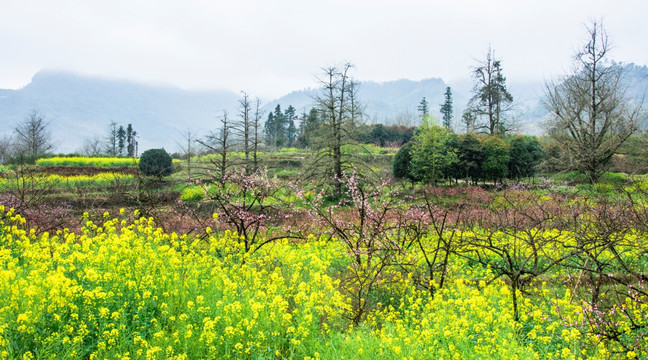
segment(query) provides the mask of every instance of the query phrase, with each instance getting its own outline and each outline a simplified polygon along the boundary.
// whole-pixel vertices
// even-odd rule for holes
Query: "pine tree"
[[[429,105],[427,99],[424,97],[423,97],[417,108],[421,116],[421,119],[425,119],[425,117],[429,115]]]
[[[451,88],[447,86],[445,94],[445,102],[441,106],[441,110],[443,125],[446,129],[451,129],[452,125],[453,112],[452,99],[452,95]]]
[[[465,132],[468,133],[474,133],[476,129],[476,117],[474,113],[471,109],[466,109],[462,115],[462,119],[461,120],[462,122],[465,126]]]
[[[118,148],[118,155],[123,155],[124,153],[126,137],[126,132],[124,128],[120,125],[117,132]]]
[[[136,138],[137,134],[138,133],[133,130],[132,124],[128,124],[127,127],[126,131],[127,149],[127,153],[129,157],[136,157],[137,155],[137,142]]]
[[[295,125],[296,113],[296,109],[292,105],[288,105],[290,106],[284,112],[285,121],[287,125],[286,129],[286,133],[287,145],[293,144],[297,137],[297,129]]]
[[[281,109],[281,107],[279,104],[275,107],[274,114],[274,127],[275,141],[274,145],[278,148],[285,146],[287,139],[287,125],[286,118],[284,114]]]
[[[266,144],[270,146],[274,146],[276,142],[276,127],[275,123],[274,114],[275,113],[271,112],[268,115],[264,128],[265,128],[265,136]]]

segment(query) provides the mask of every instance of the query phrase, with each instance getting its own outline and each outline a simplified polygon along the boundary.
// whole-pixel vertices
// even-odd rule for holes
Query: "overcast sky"
[[[585,24],[594,19],[602,19],[614,48],[612,58],[619,61],[648,65],[648,1],[644,0],[524,0],[447,0],[443,1],[405,0],[392,1],[374,0],[283,0],[279,1],[249,0],[147,0],[76,1],[28,0],[0,0],[0,88],[18,88],[28,84],[33,74],[42,69],[65,70],[87,75],[120,78],[192,89],[214,89],[245,90],[252,95],[272,99],[293,90],[316,86],[315,76],[322,67],[345,61],[356,64],[355,79],[383,81],[405,78],[416,80],[433,77],[454,81],[468,78],[471,65],[484,56],[490,44],[501,61],[508,81],[548,80],[570,69],[572,55],[587,39]]]

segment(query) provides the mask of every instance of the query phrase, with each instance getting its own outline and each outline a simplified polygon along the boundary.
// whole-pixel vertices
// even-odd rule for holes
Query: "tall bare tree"
[[[0,164],[4,164],[5,163],[13,156],[14,142],[12,138],[8,135],[4,135],[4,136],[0,138]]]
[[[115,156],[118,155],[119,146],[119,136],[118,138],[119,133],[117,124],[115,121],[111,121],[108,127],[108,130],[105,141],[106,153],[109,155]]]
[[[254,104],[254,115],[252,123],[252,129],[253,129],[251,146],[252,156],[252,171],[255,172],[259,169],[259,163],[258,156],[259,146],[263,140],[261,134],[262,125],[261,120],[261,100],[258,98],[256,98]]]
[[[100,155],[104,153],[104,148],[102,139],[97,136],[93,136],[95,137],[85,139],[80,149],[76,151],[84,155],[93,156]]]
[[[183,143],[177,143],[181,151],[181,155],[186,158],[187,168],[187,177],[190,182],[192,175],[192,157],[197,156],[196,145],[197,140],[195,135],[189,130],[183,134]]]
[[[239,100],[239,114],[240,120],[235,127],[237,134],[240,136],[244,153],[244,166],[248,175],[251,173],[251,168],[249,164],[250,151],[252,146],[251,139],[252,124],[251,113],[252,109],[251,108],[252,104],[250,103],[249,96],[245,91],[241,91],[242,96]]]
[[[614,153],[636,130],[638,121],[642,113],[642,104],[635,105],[627,98],[620,68],[611,66],[606,61],[610,48],[606,32],[600,22],[593,22],[587,29],[589,36],[588,42],[575,56],[576,65],[572,73],[557,81],[547,83],[545,105],[550,112],[550,118],[545,124],[547,132],[561,149],[560,165],[565,169],[582,171],[592,183],[597,181],[607,168]]]
[[[203,139],[201,140],[197,140],[199,143],[217,154],[218,158],[211,161],[217,170],[218,180],[223,187],[226,183],[228,170],[231,165],[231,163],[228,156],[233,145],[231,135],[232,137],[233,125],[229,119],[227,110],[223,110],[222,116],[219,119],[221,127],[217,132],[212,132]]]
[[[506,79],[502,73],[501,61],[495,57],[493,50],[489,47],[485,61],[481,61],[477,66],[473,68],[473,77],[475,84],[473,90],[474,94],[470,101],[469,105],[475,114],[478,116],[486,117],[487,123],[479,127],[485,130],[491,135],[502,134],[510,130],[510,124],[506,124],[505,113],[511,109],[513,98],[507,89],[505,83]]]
[[[323,69],[323,75],[319,80],[321,87],[320,94],[315,98],[316,106],[322,115],[321,133],[316,146],[316,151],[313,163],[310,168],[311,172],[323,173],[331,179],[342,179],[344,171],[350,164],[342,150],[343,146],[351,141],[351,131],[360,113],[360,108],[355,95],[356,86],[350,76],[350,72],[353,67],[349,62],[339,66],[332,66]],[[334,181],[336,194],[342,194],[342,182]]]
[[[21,123],[15,128],[15,132],[17,144],[21,152],[33,156],[44,153],[52,149],[53,145],[49,128],[49,122],[46,122],[43,116],[37,109],[33,109],[22,123]]]

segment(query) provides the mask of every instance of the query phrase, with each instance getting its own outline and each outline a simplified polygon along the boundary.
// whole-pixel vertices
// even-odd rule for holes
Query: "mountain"
[[[472,96],[472,81],[463,81],[447,83],[439,78],[429,78],[418,81],[403,79],[394,81],[382,82],[365,81],[359,83],[358,92],[358,99],[365,107],[368,123],[374,123],[393,124],[406,122],[410,125],[418,125],[418,112],[417,107],[424,96],[428,102],[430,111],[436,118],[441,118],[440,108],[445,100],[444,95],[447,86],[451,86],[453,97],[454,121],[457,128],[461,128],[459,122],[462,114]],[[543,94],[543,84],[536,82],[519,82],[509,84],[509,88],[515,99],[514,116],[519,119],[521,131],[530,134],[537,134],[541,132],[538,126],[539,121],[546,113],[539,101]],[[317,94],[317,89],[308,89],[292,92],[267,104],[265,109],[271,109],[278,104],[284,108],[288,105],[293,105],[299,112],[308,110],[312,105],[313,99]]]
[[[423,97],[427,99],[431,112],[436,116],[440,116],[439,109],[444,100],[444,93],[448,85],[440,78],[430,78],[417,81],[403,79],[385,82],[364,81],[359,83],[357,90],[359,102],[365,106],[365,113],[371,123],[390,123],[400,116],[410,115],[416,118],[417,108]],[[307,111],[313,104],[313,99],[318,93],[318,89],[308,89],[292,92],[267,104],[265,108],[272,109],[278,104],[283,108],[288,105],[292,105],[299,111]],[[464,93],[453,93],[454,101],[463,103],[466,98]]]
[[[216,119],[224,108],[235,112],[239,95],[229,91],[193,91],[170,87],[150,86],[126,81],[91,78],[60,72],[42,71],[35,75],[30,84],[19,90],[0,90],[0,117],[5,133],[9,132],[34,108],[38,109],[50,125],[56,152],[72,152],[79,149],[85,140],[95,138],[105,138],[111,120],[125,127],[130,123],[137,132],[140,152],[152,147],[164,147],[169,151],[176,151],[176,141],[182,140],[182,133],[188,130],[197,133],[203,133],[216,128]]]
[[[50,124],[57,152],[72,152],[80,149],[85,140],[105,137],[111,120],[125,127],[130,123],[139,135],[139,152],[154,147],[165,147],[170,153],[178,150],[178,144],[187,130],[199,135],[215,130],[218,126],[217,119],[225,109],[233,119],[237,117],[238,94],[225,90],[203,91],[185,90],[168,86],[154,86],[125,81],[86,77],[63,72],[41,71],[34,76],[30,84],[19,90],[0,90],[0,136],[10,134],[12,130],[32,109],[37,108]],[[417,107],[423,97],[427,99],[431,113],[440,118],[439,109],[444,100],[444,93],[447,86],[452,87],[455,123],[458,123],[472,92],[472,83],[468,81],[447,83],[438,77],[416,81],[403,79],[385,82],[364,81],[359,83],[358,94],[359,101],[365,105],[368,122],[373,123],[418,125]],[[540,122],[547,113],[541,103],[545,86],[540,82],[518,82],[509,79],[507,84],[515,100],[515,107],[512,115],[518,120],[520,131],[529,134],[541,134]],[[648,89],[648,67],[618,63],[613,65],[623,68],[629,96],[634,101],[642,101]],[[265,113],[270,112],[278,103],[284,109],[290,105],[294,106],[299,113],[310,110],[318,89],[306,89],[292,92],[264,105]]]
[[[370,123],[392,124],[410,120],[416,125],[418,116],[417,107],[423,97],[427,99],[432,114],[440,118],[440,107],[444,100],[444,93],[447,86],[451,87],[453,95],[454,118],[455,128],[461,131],[460,118],[472,95],[473,83],[468,80],[447,83],[437,77],[418,81],[404,79],[380,83],[370,81],[360,82],[358,90],[359,101],[366,106],[365,111]],[[519,132],[532,135],[539,135],[543,134],[542,123],[548,112],[541,103],[545,92],[545,86],[543,82],[535,81],[517,81],[508,79],[507,86],[514,99],[514,105],[510,114],[516,121]],[[648,94],[648,67],[633,64],[613,63],[612,66],[621,68],[629,100],[640,104]],[[312,100],[317,94],[317,89],[308,89],[292,92],[266,105],[266,109],[271,109],[279,103],[284,109],[287,105],[292,105],[299,111],[307,111],[312,105]]]

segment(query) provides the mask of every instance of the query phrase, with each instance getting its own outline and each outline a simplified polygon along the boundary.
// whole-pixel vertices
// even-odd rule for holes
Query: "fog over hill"
[[[56,152],[72,152],[80,149],[86,139],[105,138],[111,120],[126,127],[130,122],[139,135],[139,151],[161,146],[171,152],[177,151],[183,132],[189,131],[202,136],[211,130],[217,130],[218,124],[217,118],[227,109],[231,118],[237,118],[239,93],[223,90],[203,91],[187,90],[166,86],[153,86],[126,81],[86,77],[63,72],[43,71],[36,74],[29,85],[17,90],[0,90],[0,135],[11,133],[13,128],[33,109],[37,108],[50,124]],[[456,123],[459,119],[471,95],[472,85],[470,81],[447,83],[437,77],[418,81],[404,79],[380,83],[369,81],[360,82],[358,90],[359,101],[364,104],[368,122],[391,124],[409,121],[412,126],[417,124],[417,107],[422,98],[426,97],[433,115],[439,116],[439,109],[444,99],[443,95],[447,86],[452,87]],[[521,133],[541,134],[539,123],[546,112],[541,105],[544,85],[540,82],[519,82],[509,79],[507,83],[516,103],[512,116],[518,119]],[[317,93],[317,89],[306,89],[292,92],[280,98],[264,104],[264,113],[270,111],[279,103],[283,109],[292,104],[299,113],[309,110]],[[644,97],[648,88],[648,67],[625,63],[624,67],[630,97],[638,101]]]
[[[50,124],[57,152],[71,152],[80,148],[85,139],[106,136],[110,122],[113,121],[126,127],[130,122],[139,135],[139,150],[143,150],[154,147],[163,147],[172,152],[176,147],[175,142],[181,140],[183,131],[205,132],[216,127],[216,116],[221,113],[221,109],[235,109],[239,97],[236,93],[229,91],[190,91],[177,88],[145,85],[126,81],[91,78],[60,72],[39,72],[33,78],[30,84],[19,90],[0,90],[0,117],[6,128],[13,129],[33,108],[37,108]]]

